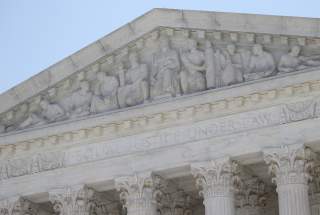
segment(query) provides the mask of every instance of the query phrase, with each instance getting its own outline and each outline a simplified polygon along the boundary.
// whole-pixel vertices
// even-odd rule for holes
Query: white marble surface
[[[318,19],[160,9],[155,9],[76,53],[0,96],[0,114],[22,102],[39,103],[45,111],[40,120],[35,118],[36,111],[30,113],[22,129],[0,134],[0,209],[6,208],[12,210],[19,206],[39,204],[41,210],[37,214],[51,214],[55,212],[62,215],[81,214],[88,215],[93,213],[103,214],[105,196],[117,196],[109,210],[119,214],[118,205],[122,202],[130,214],[156,214],[155,201],[163,201],[160,211],[171,214],[209,214],[213,211],[220,210],[227,215],[254,213],[269,215],[279,214],[274,188],[271,184],[273,175],[268,174],[268,164],[264,160],[263,153],[269,150],[294,144],[298,144],[312,155],[312,159],[299,155],[290,160],[290,155],[284,155],[279,163],[289,160],[293,162],[291,172],[308,175],[307,169],[302,171],[300,166],[315,161],[315,170],[320,169],[316,154],[320,152],[320,118],[320,75],[318,66],[310,65],[316,62],[304,58],[306,54],[317,60],[317,50],[310,51],[310,38],[320,36]],[[259,49],[251,39],[253,35],[267,35],[260,38],[266,43],[271,37],[273,46],[272,53],[276,61],[281,60],[276,51],[281,47],[287,52],[281,52],[281,56],[290,57],[288,38],[293,38],[305,51],[295,58],[294,68],[303,65],[303,70],[236,84],[215,89],[201,90],[203,66],[208,64],[205,58],[204,48],[198,49],[193,42],[184,50],[181,65],[169,64],[151,74],[163,73],[164,77],[181,67],[186,85],[182,89],[185,95],[172,98],[165,98],[141,104],[146,98],[146,72],[149,64],[138,53],[122,49],[120,55],[131,55],[124,67],[130,72],[129,78],[124,72],[119,79],[100,73],[98,85],[90,86],[95,81],[84,81],[82,68],[89,68],[95,71],[98,58],[115,63],[118,58],[114,51],[134,41],[137,46],[143,46],[141,36],[145,36],[159,26],[171,27],[164,30],[169,34],[173,28],[199,29],[214,31],[227,31],[227,37],[238,42],[238,35],[244,35],[250,44],[242,47]],[[213,181],[205,199],[205,209],[201,202],[204,197],[198,197],[197,184],[191,170],[200,163],[213,164],[223,156],[238,164],[237,171],[213,166],[204,178],[227,176],[228,185],[224,180]],[[47,103],[45,99],[36,97],[26,100],[42,92],[54,94],[48,87],[63,83],[67,86],[69,78],[73,73],[77,87],[62,99],[69,98],[73,101],[67,103],[72,111],[80,116],[51,123],[49,119],[56,119],[66,114],[56,102]],[[280,215],[294,215],[288,209],[288,196],[283,190],[288,186],[296,197],[301,199],[299,208],[309,215],[307,178],[303,178],[302,189],[289,182],[282,184],[277,183],[280,200]],[[257,71],[264,70],[259,75],[268,73],[270,69],[277,70],[270,60],[265,67],[258,63],[260,56],[269,56],[269,50],[257,50],[251,70],[256,75]],[[316,179],[310,187],[311,215],[317,215],[320,203],[316,197],[320,194],[319,183]],[[163,53],[170,53],[171,61],[177,58],[169,45],[163,49]],[[220,59],[234,55],[230,45]],[[123,96],[114,96],[116,87],[123,88]],[[226,196],[225,208],[214,205]],[[89,106],[86,98],[96,98],[94,106]],[[262,187],[258,191],[251,187],[252,181]],[[170,94],[173,89],[168,86],[161,89]],[[216,190],[223,193],[222,197],[209,192]],[[119,109],[113,110],[119,104],[114,100],[123,99]],[[320,171],[315,171],[309,176],[317,178]],[[196,87],[191,81],[194,77],[199,78]],[[98,114],[80,115],[91,110]],[[93,208],[86,207],[91,202],[97,203]],[[277,176],[281,175],[281,167],[277,172],[271,171]],[[173,181],[177,188],[167,188]],[[241,181],[241,186],[235,183],[231,178]],[[109,88],[104,87],[111,81],[113,85]],[[282,72],[287,62],[283,59]],[[235,68],[222,70],[230,73]],[[170,195],[163,198],[164,190]],[[201,30],[197,34],[201,43]],[[157,89],[157,93],[166,96],[163,92]],[[188,194],[181,198],[179,192]],[[45,118],[49,123],[40,124]],[[99,113],[105,107],[108,112]],[[155,81],[163,85],[156,76]],[[134,91],[134,97],[127,96]],[[254,193],[245,193],[249,189]],[[111,59],[108,54],[116,57]],[[243,32],[253,32],[248,35]]]

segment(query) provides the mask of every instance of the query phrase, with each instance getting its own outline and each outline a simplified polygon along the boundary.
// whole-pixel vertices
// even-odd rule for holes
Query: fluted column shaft
[[[132,196],[131,196],[126,200],[128,201],[126,205],[127,209],[128,215],[155,215],[157,211],[156,203],[153,199],[152,195],[152,191],[150,188],[146,188],[143,192],[144,192],[142,196],[136,196],[138,195]]]
[[[235,215],[235,210],[234,189],[233,185],[234,179],[233,175],[234,171],[234,166],[232,162],[227,157],[222,159],[218,159],[213,161],[197,163],[191,165],[192,174],[196,177],[197,186],[201,189],[200,194],[204,199],[205,215]]]
[[[217,196],[206,198],[204,199],[205,211],[205,215],[233,215],[235,214],[234,199],[233,195],[231,196]]]
[[[284,185],[279,185],[277,189],[278,194],[279,208],[279,214],[282,215],[310,215],[310,209],[308,193],[308,186],[304,184],[288,184]]]
[[[150,173],[144,173],[142,174],[138,174],[131,176],[123,177],[116,179],[116,186],[120,194],[120,198],[124,203],[124,207],[127,208],[127,215],[157,215],[157,205],[156,198],[158,191],[156,188],[156,184],[153,179]]]
[[[279,203],[279,215],[311,215],[310,209],[310,205],[308,193],[308,182],[311,176],[308,174],[310,166],[310,162],[307,158],[307,152],[303,145],[299,144],[290,145],[284,146],[280,148],[269,149],[264,152],[265,160],[269,166],[270,171],[274,177],[272,182],[275,182],[277,186],[278,199]]]

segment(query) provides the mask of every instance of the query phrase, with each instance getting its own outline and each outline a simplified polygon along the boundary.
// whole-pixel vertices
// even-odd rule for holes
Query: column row
[[[106,199],[104,195],[84,185],[68,187],[61,189],[57,189],[49,191],[49,199],[53,207],[53,213],[61,215],[103,215],[107,214],[120,215],[123,207],[128,215],[149,215],[164,214],[173,214],[170,204],[170,197],[168,200],[168,182],[159,176],[148,172],[134,174],[130,176],[120,177],[115,179],[115,186],[120,195],[120,202],[116,203]],[[263,150],[264,158],[269,167],[269,171],[272,176],[272,180],[277,187],[279,211],[279,215],[312,215],[320,215],[320,164],[315,169],[314,165],[313,152],[299,143],[278,148],[271,148]],[[240,176],[241,168],[237,163],[228,157],[202,162],[195,162],[190,165],[192,174],[195,179],[197,188],[201,191],[198,193],[202,196],[205,209],[205,215],[236,215],[236,205],[241,207],[250,206],[250,214],[259,214],[259,206],[265,204],[265,185],[256,178],[250,178],[245,180]],[[32,215],[41,214],[45,215],[50,213],[37,205],[23,198],[13,198],[0,201],[0,214],[6,215],[21,214],[28,214]],[[188,215],[192,215],[191,208],[184,205],[181,214]],[[310,190],[309,189],[312,176],[316,176]],[[308,199],[311,194],[311,205]],[[165,200],[169,203],[164,204]],[[235,199],[236,196],[241,198]],[[162,206],[162,210],[158,209]]]

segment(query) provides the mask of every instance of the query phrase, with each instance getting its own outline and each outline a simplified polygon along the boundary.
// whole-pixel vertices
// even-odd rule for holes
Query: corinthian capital
[[[320,198],[320,161],[318,160],[317,160],[312,171],[312,175],[313,179],[309,186],[310,188],[310,193],[312,197],[315,196],[319,196],[319,200]]]
[[[116,188],[120,193],[120,199],[124,202],[124,206],[127,208],[134,205],[139,202],[141,203],[145,201],[150,203],[155,203],[158,197],[161,193],[161,178],[158,176],[152,176],[150,172],[146,173],[136,174],[132,176],[121,177],[115,180],[116,184]]]
[[[85,186],[76,186],[72,187],[67,187],[60,189],[53,190],[49,192],[49,196],[50,200],[53,205],[54,212],[60,215],[71,215],[75,214],[84,215],[89,215],[92,210],[94,209],[95,203],[95,191],[92,189]]]
[[[270,148],[264,150],[264,158],[265,162],[269,165],[269,171],[273,177],[272,181],[278,185],[291,184],[295,184],[299,183],[303,184],[307,184],[309,180],[311,180],[310,170],[313,164],[311,157],[312,153],[310,149],[306,148],[303,144],[290,144],[292,145],[287,145],[276,148]]]
[[[0,215],[23,215],[27,214],[30,215],[34,215],[38,214],[38,205],[25,199],[17,197],[14,197],[12,198],[0,201]]]
[[[232,195],[234,184],[238,178],[236,174],[237,172],[237,164],[228,158],[222,158],[215,160],[204,162],[195,163],[191,165],[191,171],[193,175],[196,179],[196,184],[201,190],[199,194],[205,198],[207,197],[220,196]]]

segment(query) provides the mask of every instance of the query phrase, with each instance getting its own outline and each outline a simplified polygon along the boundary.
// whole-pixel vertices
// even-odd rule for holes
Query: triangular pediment
[[[320,41],[318,29],[320,21],[315,19],[254,15],[208,12],[155,9],[58,63],[0,96],[1,105],[0,110],[0,134],[68,120],[81,118],[91,115],[106,113],[159,100],[189,95],[203,91],[244,84],[262,80],[266,78],[298,72],[306,72],[320,68]]]

